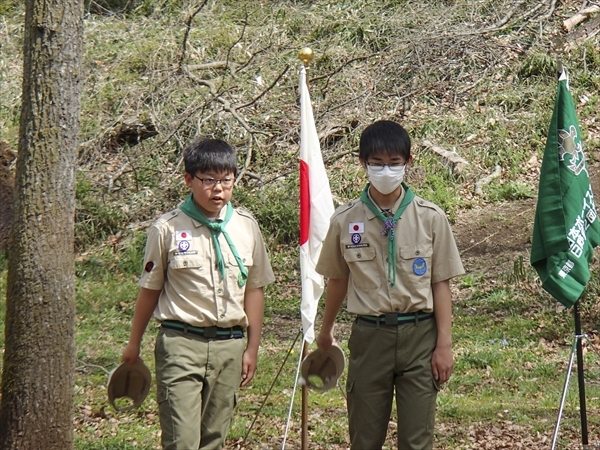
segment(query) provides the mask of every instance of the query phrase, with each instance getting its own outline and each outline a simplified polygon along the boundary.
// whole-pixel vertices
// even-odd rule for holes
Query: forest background
[[[76,195],[77,315],[76,449],[159,449],[159,429],[154,391],[139,410],[118,414],[108,404],[105,385],[108,372],[117,365],[129,332],[147,226],[159,215],[175,207],[185,195],[181,157],[183,146],[198,134],[226,138],[238,148],[240,171],[233,202],[255,213],[265,235],[278,281],[267,288],[265,330],[257,377],[241,394],[227,448],[259,449],[280,448],[292,392],[299,345],[298,180],[299,109],[298,100],[298,50],[308,45],[316,53],[308,72],[316,124],[336,205],[358,196],[366,179],[356,160],[359,132],[372,121],[383,118],[400,121],[410,132],[416,157],[408,181],[416,193],[442,206],[451,221],[468,274],[453,282],[455,374],[439,395],[436,449],[496,449],[550,446],[573,339],[573,317],[542,290],[528,260],[540,165],[556,90],[558,56],[568,69],[595,193],[600,191],[599,159],[600,26],[597,11],[567,32],[563,22],[598,2],[564,0],[378,1],[248,1],[86,0],[84,78]],[[2,227],[10,213],[10,185],[18,139],[24,11],[20,1],[1,0],[0,5],[0,176],[2,184]],[[591,336],[584,349],[590,442],[600,443],[600,366],[597,352],[600,284],[598,262],[593,260],[591,280],[581,303],[584,331]],[[342,389],[308,395],[310,449],[346,449],[348,444],[344,394]],[[559,448],[580,448],[579,397],[573,380],[559,436]],[[286,449],[300,448],[300,397],[296,395]],[[0,256],[0,349],[5,344],[3,331],[7,254]],[[153,370],[154,324],[146,334],[142,354]],[[352,317],[343,310],[337,336],[345,350]],[[394,448],[395,422],[392,416],[386,448]]]

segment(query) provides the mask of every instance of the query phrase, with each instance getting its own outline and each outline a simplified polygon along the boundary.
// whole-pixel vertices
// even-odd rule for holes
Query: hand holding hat
[[[341,348],[337,345],[333,345],[326,350],[317,349],[306,356],[301,365],[301,373],[303,381],[310,388],[323,391],[330,389],[335,386],[345,367],[345,357]]]
[[[124,362],[110,372],[107,386],[109,403],[118,411],[127,411],[139,407],[145,399],[149,391],[151,383],[151,373],[141,360],[137,360],[134,364]],[[115,403],[116,400],[124,397],[129,398],[134,401],[130,405],[122,407]]]

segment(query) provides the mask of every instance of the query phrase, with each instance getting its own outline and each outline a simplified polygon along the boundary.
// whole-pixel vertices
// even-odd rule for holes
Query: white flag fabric
[[[324,166],[310,99],[308,88],[306,84],[306,71],[303,65],[300,70],[299,90],[300,94],[301,118],[300,145],[300,257],[301,279],[301,312],[304,340],[309,344],[313,342],[315,337],[314,328],[314,322],[319,301],[324,289],[324,278],[314,270],[319,257],[324,239],[328,230],[330,219],[334,211],[333,201],[326,171]]]

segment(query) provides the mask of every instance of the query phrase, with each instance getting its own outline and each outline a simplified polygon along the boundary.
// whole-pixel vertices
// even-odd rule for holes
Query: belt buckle
[[[204,330],[203,336],[206,338],[216,338],[217,336],[217,327],[215,326],[211,326],[213,327],[205,327]]]
[[[398,323],[398,317],[397,313],[388,313],[386,314],[385,315],[385,325],[397,325]]]

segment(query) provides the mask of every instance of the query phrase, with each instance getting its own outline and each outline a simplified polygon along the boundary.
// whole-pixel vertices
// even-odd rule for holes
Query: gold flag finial
[[[314,54],[311,48],[307,47],[301,49],[299,53],[299,57],[303,64],[306,66],[311,62],[314,56]]]

